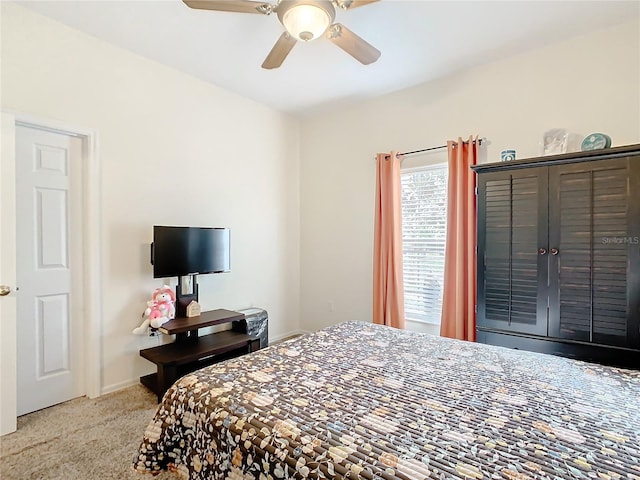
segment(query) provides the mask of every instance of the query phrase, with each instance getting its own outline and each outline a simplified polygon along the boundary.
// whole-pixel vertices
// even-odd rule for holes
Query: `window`
[[[408,320],[439,324],[442,310],[445,245],[446,240],[447,164],[438,165],[403,171],[401,175],[402,193],[402,221],[405,315]]]

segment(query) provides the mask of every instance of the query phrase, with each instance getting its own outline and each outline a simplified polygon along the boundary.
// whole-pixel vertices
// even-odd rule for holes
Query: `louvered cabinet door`
[[[547,222],[547,206],[548,168],[541,167],[480,175],[478,181],[478,327],[512,332],[542,335],[547,335],[547,264],[546,253],[548,233]],[[540,254],[539,248],[545,250]]]
[[[550,259],[549,336],[604,345],[638,348],[638,312],[634,312],[633,291],[638,286],[632,276],[634,257],[638,256],[638,239],[634,222],[638,222],[636,207],[639,185],[633,185],[632,165],[629,158],[621,158],[550,167],[549,233]]]

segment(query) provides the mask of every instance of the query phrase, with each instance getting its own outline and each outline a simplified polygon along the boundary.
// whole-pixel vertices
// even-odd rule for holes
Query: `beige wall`
[[[103,42],[12,4],[2,3],[2,108],[98,131],[101,168],[102,309],[102,391],[108,391],[136,381],[138,376],[155,370],[153,365],[138,356],[138,349],[157,344],[157,339],[131,335],[151,293],[162,281],[153,279],[148,257],[153,224],[231,227],[232,237],[232,270],[229,274],[200,276],[200,298],[204,309],[261,306],[270,312],[270,334],[274,339],[299,330],[299,125],[296,119]]]
[[[483,160],[498,161],[501,149],[515,148],[519,158],[539,155],[542,132],[552,128],[565,128],[583,137],[592,132],[608,132],[615,146],[640,142],[640,30],[636,21],[553,45],[373,100],[363,104],[305,120],[302,125],[301,206],[302,283],[301,312],[302,328],[312,330],[341,321],[353,319],[371,320],[373,211],[375,183],[374,154],[394,149],[407,151],[445,144],[447,139],[478,134],[489,139]],[[411,163],[426,161],[439,153],[412,158]]]
[[[111,390],[135,381],[154,367],[138,356],[139,348],[154,345],[157,340],[131,336],[147,297],[160,282],[152,279],[147,250],[153,224],[229,226],[232,230],[232,273],[199,277],[203,308],[260,306],[269,310],[271,337],[277,338],[301,329],[314,330],[346,319],[370,319],[374,183],[374,153],[392,149],[409,150],[442,144],[448,138],[476,133],[489,138],[485,158],[494,161],[503,148],[516,148],[519,157],[538,155],[542,131],[559,126],[581,135],[600,130],[611,135],[615,145],[640,142],[640,31],[636,22],[584,36],[351,107],[305,120],[301,128],[295,119],[68,28],[13,4],[2,3],[2,108],[98,130],[101,170],[102,308],[102,390]],[[434,157],[424,156],[411,162],[427,161]]]

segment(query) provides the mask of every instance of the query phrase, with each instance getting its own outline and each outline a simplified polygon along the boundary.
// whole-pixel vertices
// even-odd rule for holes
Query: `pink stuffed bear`
[[[155,290],[152,296],[152,300],[147,302],[147,307],[143,314],[145,318],[140,326],[133,330],[133,334],[144,334],[148,327],[157,328],[175,317],[175,308],[174,304],[176,299],[174,291],[167,285]]]

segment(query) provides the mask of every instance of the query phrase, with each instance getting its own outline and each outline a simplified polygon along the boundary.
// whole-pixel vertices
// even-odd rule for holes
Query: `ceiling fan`
[[[261,68],[270,69],[279,68],[297,41],[311,41],[323,35],[336,45],[361,63],[367,65],[377,61],[381,54],[377,49],[340,23],[332,23],[335,17],[336,8],[347,10],[379,1],[380,0],[278,0],[273,4],[249,0],[182,0],[186,5],[194,9],[198,9],[244,13],[254,13],[268,15],[275,12],[279,20],[284,25],[285,31],[277,41],[263,63]]]

